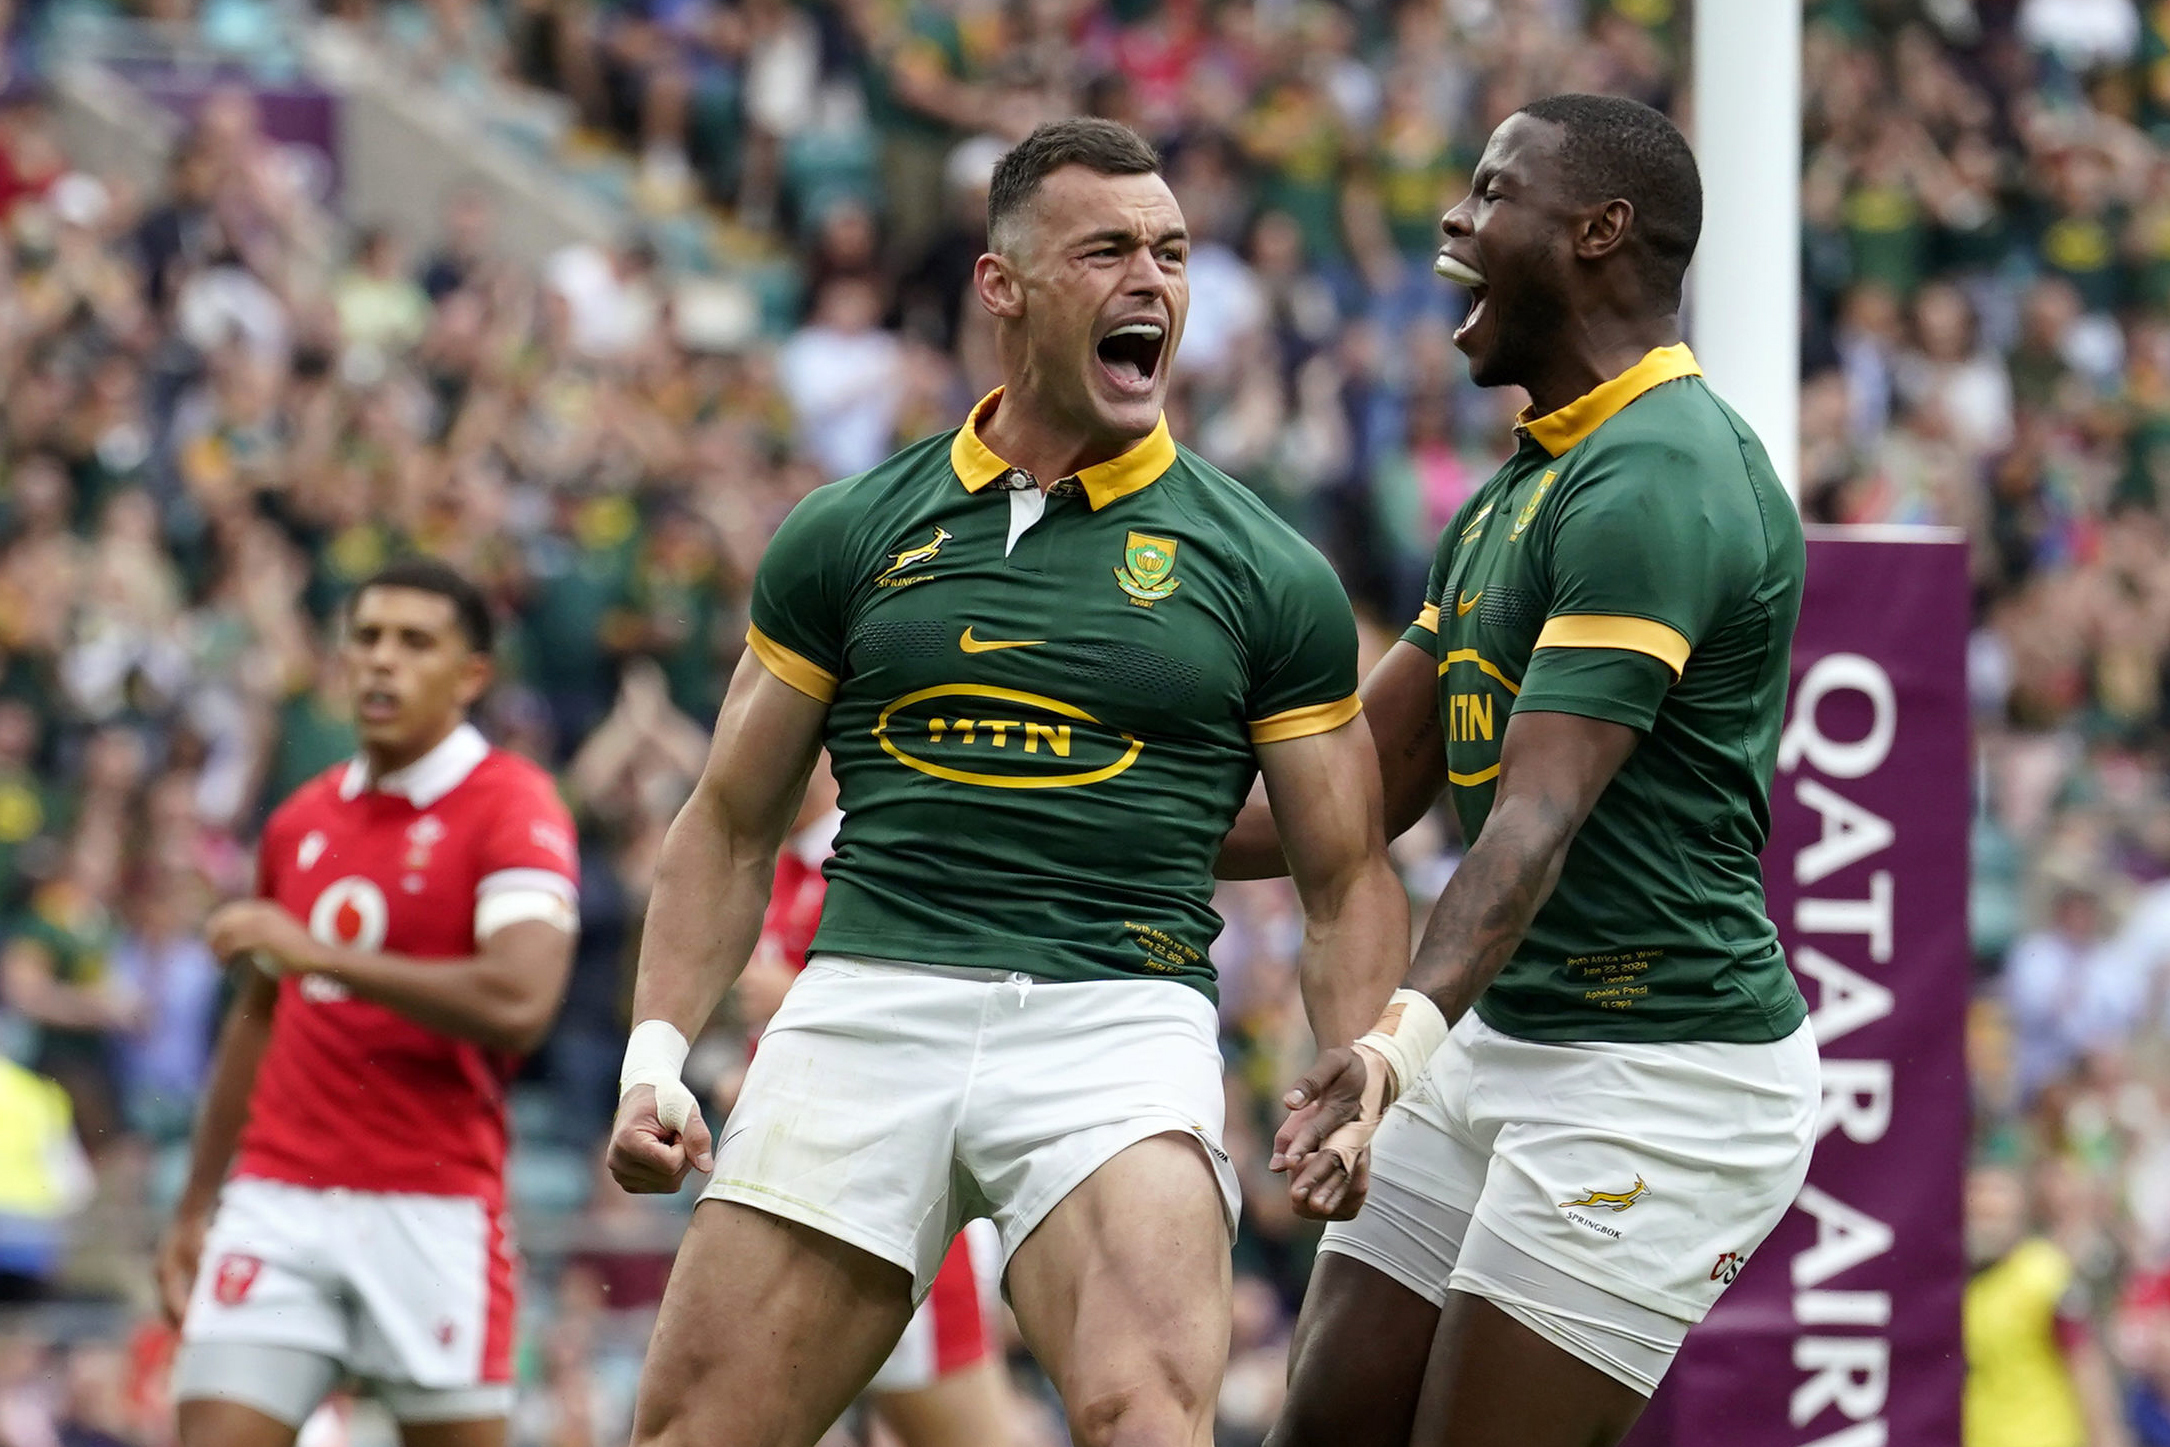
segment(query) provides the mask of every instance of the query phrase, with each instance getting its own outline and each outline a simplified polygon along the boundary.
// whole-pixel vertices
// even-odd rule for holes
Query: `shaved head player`
[[[1805,561],[1798,518],[1754,433],[1706,387],[1677,327],[1682,278],[1701,226],[1700,182],[1687,143],[1660,113],[1628,100],[1564,95],[1528,105],[1494,131],[1464,200],[1447,214],[1437,270],[1471,289],[1472,307],[1455,336],[1479,384],[1527,389],[1514,455],[1463,507],[1440,540],[1423,613],[1365,684],[1391,833],[1408,828],[1445,792],[1472,844],[1434,911],[1403,992],[1354,1050],[1328,1052],[1296,1089],[1277,1147],[1299,1211],[1350,1218],[1329,1228],[1303,1309],[1276,1447],[1610,1447],[1636,1419],[1682,1342],[1778,1220],[1805,1178],[1819,1096],[1817,1053],[1763,897],[1758,866]],[[1271,869],[1271,824],[1259,810],[1230,839],[1224,873]],[[1368,1192],[1351,1174],[1374,1127]]]
[[[748,648],[723,705],[709,767],[665,843],[645,934],[611,1167],[630,1190],[674,1190],[690,1168],[714,1169],[673,1271],[641,1383],[635,1442],[716,1447],[809,1447],[888,1355],[964,1221],[987,1215],[999,1228],[1003,1281],[1025,1339],[1062,1396],[1074,1441],[1092,1447],[1208,1447],[1227,1341],[1235,1179],[1220,1140],[1224,1110],[1212,967],[1211,861],[1256,776],[1263,773],[1307,919],[1301,983],[1315,1036],[1345,1046],[1383,1007],[1406,958],[1407,902],[1384,854],[1377,767],[1355,694],[1356,635],[1347,602],[1325,561],[1241,486],[1172,441],[1161,408],[1187,311],[1188,233],[1151,148],[1119,124],[1081,119],[1041,126],[997,165],[974,289],[995,323],[1003,383],[958,428],[811,495],[785,520],[756,574]],[[755,946],[780,844],[824,743],[844,812],[809,961],[762,1037],[739,1099],[714,1145],[679,1077],[686,1050]]]

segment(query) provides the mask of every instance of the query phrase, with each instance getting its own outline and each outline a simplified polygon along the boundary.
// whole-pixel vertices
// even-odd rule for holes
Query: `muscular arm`
[[[1495,801],[1482,830],[1434,908],[1406,984],[1429,995],[1450,1022],[1457,1021],[1506,963],[1555,885],[1570,844],[1595,803],[1640,740],[1636,731],[1623,725],[1568,714],[1536,711],[1512,714],[1504,736]]]
[[[500,1051],[523,1054],[540,1044],[557,1012],[569,978],[574,938],[569,931],[539,920],[524,920],[498,928],[470,957],[425,960],[310,941],[310,950],[288,967],[336,979],[358,997],[380,1004],[428,1028]]]
[[[161,1248],[158,1269],[161,1302],[170,1320],[178,1324],[194,1278],[203,1235],[247,1119],[250,1095],[269,1037],[277,996],[277,983],[253,968],[237,971],[238,987],[220,1032],[191,1139],[188,1177],[176,1207],[174,1224]]]
[[[634,1083],[623,1091],[608,1153],[609,1170],[623,1188],[637,1192],[674,1192],[691,1169],[710,1170],[712,1136],[677,1076],[686,1043],[698,1035],[756,947],[773,883],[778,851],[792,824],[820,750],[828,704],[785,684],[750,649],[741,659],[720,712],[707,767],[662,845],[642,944],[634,1002],[635,1033],[627,1051],[629,1073],[650,1022],[666,1022],[677,1034],[678,1063],[666,1065],[668,1084]],[[665,1124],[660,1089],[675,1093],[671,1124]]]
[[[1433,911],[1404,986],[1427,994],[1449,1023],[1459,1019],[1508,961],[1555,884],[1574,836],[1641,736],[1626,726],[1564,713],[1534,711],[1512,714],[1502,742],[1501,768],[1494,803],[1484,826]],[[1292,1170],[1291,1199],[1299,1213],[1324,1218],[1352,1215],[1363,1192],[1362,1153],[1378,1123],[1375,1081],[1372,1104],[1364,1104],[1368,1073],[1358,1050],[1326,1052],[1285,1099],[1293,1112],[1276,1137],[1275,1168]]]
[[[1422,649],[1398,640],[1368,675],[1360,691],[1380,778],[1385,838],[1397,839],[1429,811],[1445,784],[1446,762],[1438,715],[1435,663]],[[1277,822],[1278,808],[1269,791],[1269,804],[1246,805],[1225,840],[1215,868],[1216,877],[1227,879],[1277,878],[1290,872]]]
[[[819,751],[827,704],[798,691],[771,673],[750,650],[740,660],[720,713],[706,769],[662,845],[639,959],[633,1017],[667,1021],[689,1040],[698,1035],[755,948],[773,882],[778,851],[789,830]]]
[[[1275,818],[1280,819],[1289,870],[1305,909],[1305,932],[1299,964],[1301,989],[1313,1033],[1322,1049],[1348,1044],[1375,1021],[1405,968],[1408,943],[1408,899],[1386,856],[1377,771],[1365,718],[1361,715],[1331,732],[1260,746],[1257,752]]]

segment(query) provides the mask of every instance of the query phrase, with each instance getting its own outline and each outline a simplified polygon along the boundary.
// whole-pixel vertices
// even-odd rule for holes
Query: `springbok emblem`
[[[1588,1191],[1582,1199],[1559,1203],[1560,1208],[1608,1209],[1616,1213],[1627,1210],[1650,1191],[1642,1177],[1638,1174],[1631,1188],[1623,1192]]]
[[[920,547],[906,549],[894,555],[891,566],[876,576],[873,581],[878,584],[911,567],[932,560],[954,535],[946,529],[936,525],[933,539]]]

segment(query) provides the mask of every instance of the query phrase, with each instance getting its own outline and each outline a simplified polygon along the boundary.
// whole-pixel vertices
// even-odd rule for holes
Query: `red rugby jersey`
[[[327,942],[421,958],[459,958],[474,954],[476,903],[495,891],[541,888],[576,900],[577,852],[571,820],[547,773],[520,757],[493,749],[474,728],[463,725],[422,759],[371,784],[360,760],[334,768],[303,787],[274,813],[260,843],[257,887]],[[329,977],[291,975],[281,979],[270,1039],[253,1091],[235,1173],[315,1187],[470,1196],[501,1206],[507,1138],[503,1096],[517,1058],[419,1025],[384,1006],[357,999]]]

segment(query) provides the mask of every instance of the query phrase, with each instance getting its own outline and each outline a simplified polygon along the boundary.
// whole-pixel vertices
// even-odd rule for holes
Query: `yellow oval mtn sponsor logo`
[[[1081,708],[1046,696],[991,685],[953,684],[919,690],[895,700],[880,713],[872,732],[884,750],[906,766],[938,779],[986,787],[1020,789],[1077,787],[1103,782],[1128,769],[1143,749],[1142,739],[1104,724]]]

